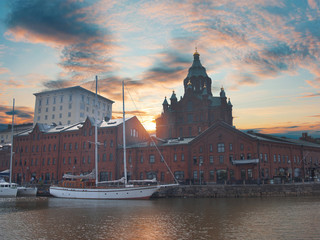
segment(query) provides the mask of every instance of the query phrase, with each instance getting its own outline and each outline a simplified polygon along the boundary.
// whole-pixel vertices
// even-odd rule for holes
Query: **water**
[[[75,200],[51,198],[32,198],[0,199],[0,239],[140,239],[246,239],[320,239],[320,197],[305,197],[304,198],[224,199],[162,199],[135,201],[119,201]]]

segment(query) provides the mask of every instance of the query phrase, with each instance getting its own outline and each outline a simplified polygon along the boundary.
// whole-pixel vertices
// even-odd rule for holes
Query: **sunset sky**
[[[121,110],[121,81],[125,79],[127,86],[127,112],[137,116],[147,129],[155,129],[154,118],[162,112],[162,103],[165,96],[170,97],[174,89],[179,99],[183,94],[183,81],[193,60],[193,55],[196,45],[200,55],[200,59],[213,83],[213,95],[218,96],[222,85],[233,105],[234,125],[239,129],[253,129],[265,133],[293,136],[300,135],[301,131],[306,131],[315,137],[320,137],[320,0],[260,0],[164,1],[54,0],[9,0],[0,2],[0,123],[10,123],[12,117],[7,114],[12,107],[12,99],[16,98],[17,123],[32,122],[35,100],[34,93],[46,90],[79,85],[94,92],[94,75],[99,77],[99,93],[115,102],[113,106],[113,117],[118,117]]]

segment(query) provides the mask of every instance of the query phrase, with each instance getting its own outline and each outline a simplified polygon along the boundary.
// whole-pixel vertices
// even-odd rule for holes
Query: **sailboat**
[[[10,164],[10,168],[8,173],[9,179],[9,183],[7,182],[3,179],[1,179],[0,184],[0,197],[16,197],[17,195],[18,190],[17,188],[17,184],[13,183],[12,182],[11,176],[12,174],[12,165],[13,147],[13,134],[14,116],[14,109],[15,99],[13,99],[13,107],[12,120],[12,124],[11,135],[12,133],[11,140],[11,145]]]
[[[13,148],[13,139],[14,119],[14,111],[15,99],[13,99],[12,123],[11,134],[11,142],[10,163],[10,169],[4,171],[0,173],[0,177],[5,176],[9,177],[9,183],[7,182],[2,178],[0,181],[0,197],[24,197],[33,196],[35,197],[37,193],[37,189],[36,187],[32,187],[20,186],[16,183],[12,183],[12,176],[11,178],[12,172],[12,168]]]
[[[139,180],[128,182],[127,178],[126,159],[126,150],[125,127],[125,115],[124,92],[124,82],[122,82],[123,108],[123,153],[124,177],[118,180],[110,181],[98,182],[98,162],[97,158],[98,154],[97,129],[97,117],[95,120],[95,168],[93,172],[85,176],[81,176],[65,175],[64,177],[74,180],[63,181],[59,186],[51,186],[49,190],[51,195],[55,197],[62,198],[89,199],[124,199],[149,199],[162,185],[149,185],[135,186],[134,183],[141,182],[156,182],[156,179],[150,180]],[[113,183],[123,183],[123,185],[114,187],[106,186],[101,186],[101,184],[111,184]],[[98,79],[96,75],[96,92],[95,96],[96,100],[95,102],[97,103],[97,83]],[[95,176],[95,185],[93,181],[92,181]],[[87,181],[83,181],[83,179],[87,179]]]

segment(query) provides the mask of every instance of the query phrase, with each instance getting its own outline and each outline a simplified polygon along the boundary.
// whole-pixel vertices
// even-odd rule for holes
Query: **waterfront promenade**
[[[222,184],[202,185],[181,185],[173,187],[161,188],[158,192],[153,195],[154,198],[236,198],[259,197],[284,197],[307,196],[320,196],[320,182],[307,182],[305,183],[297,183],[275,184],[264,184],[256,185],[258,184],[235,185]],[[50,196],[48,190],[50,185],[38,185],[38,196]]]

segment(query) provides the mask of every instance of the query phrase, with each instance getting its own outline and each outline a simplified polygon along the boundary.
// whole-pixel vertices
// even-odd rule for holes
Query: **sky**
[[[183,84],[193,60],[193,54],[197,46],[202,65],[207,68],[207,73],[212,80],[212,91],[214,96],[218,96],[222,86],[233,105],[234,125],[239,129],[253,129],[262,133],[283,135],[296,137],[307,131],[311,136],[320,137],[320,0],[241,0],[183,1],[163,0],[159,1],[85,0],[2,0],[0,6],[0,123],[11,123],[12,100],[14,97],[17,111],[16,123],[32,122],[35,100],[34,93],[48,90],[79,85],[93,92],[95,75],[99,77],[99,94],[114,101],[113,108],[113,118],[119,117],[122,110],[121,91],[121,81],[126,81],[126,110],[128,115],[135,114],[148,130],[155,129],[155,118],[161,114],[164,97],[170,97],[174,89],[179,99],[184,93]]]

